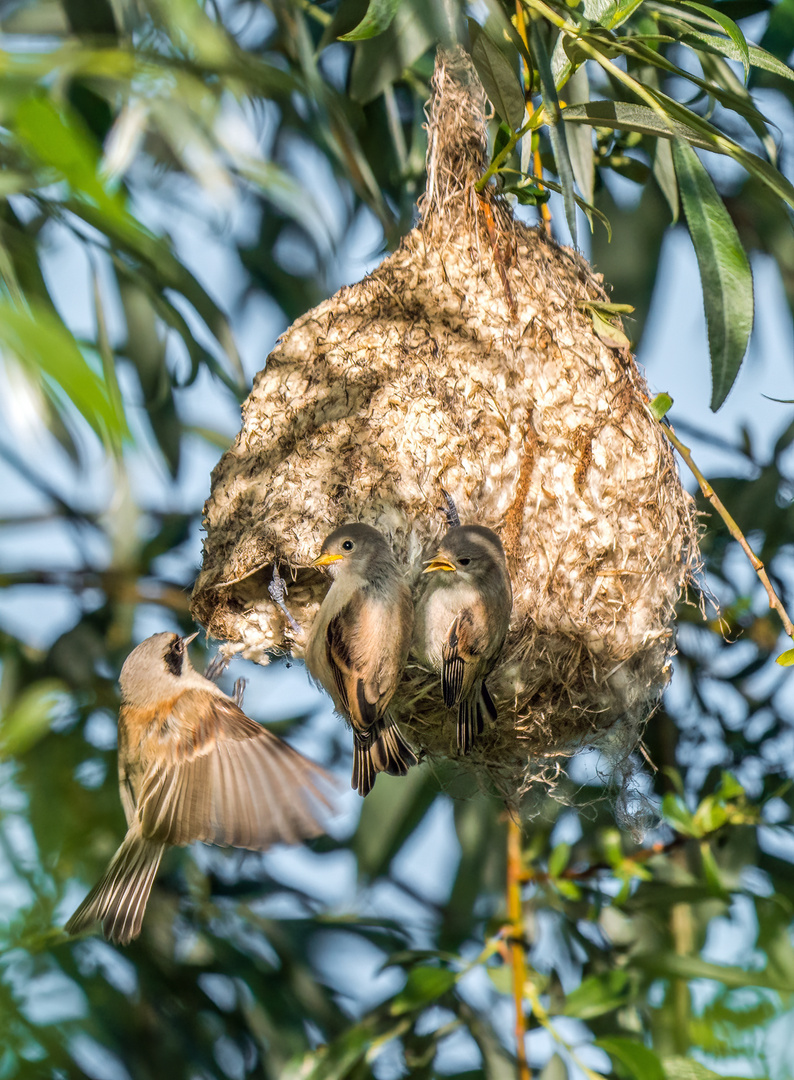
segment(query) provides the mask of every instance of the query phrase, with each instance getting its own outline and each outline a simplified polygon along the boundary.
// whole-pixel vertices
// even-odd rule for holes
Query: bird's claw
[[[272,579],[268,587],[268,592],[273,602],[283,613],[293,633],[299,637],[302,637],[302,629],[290,612],[286,605],[285,600],[287,593],[286,584],[279,574],[277,566],[274,561]]]
[[[244,695],[248,680],[241,677],[235,681],[233,689],[233,699],[238,708],[242,710]]]
[[[204,677],[213,682],[217,682],[218,678],[222,675],[228,665],[229,660],[219,651],[208,664],[204,673]]]
[[[440,488],[445,501],[445,506],[442,508],[446,518],[448,528],[454,528],[459,527],[461,523],[455,503],[451,495],[444,488]]]

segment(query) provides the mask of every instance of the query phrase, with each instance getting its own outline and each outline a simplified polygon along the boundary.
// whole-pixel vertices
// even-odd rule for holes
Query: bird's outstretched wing
[[[156,755],[142,777],[136,810],[144,839],[181,846],[196,841],[260,850],[278,842],[295,843],[324,831],[313,810],[316,802],[329,806],[323,790],[329,779],[326,772],[247,716],[230,700],[200,689],[183,692],[172,707],[162,734],[163,755]]]

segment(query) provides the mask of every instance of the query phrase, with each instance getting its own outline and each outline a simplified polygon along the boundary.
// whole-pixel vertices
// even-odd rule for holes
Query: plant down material
[[[289,611],[308,629],[328,585],[318,571],[307,568],[327,532],[345,521],[362,520],[384,531],[414,584],[444,529],[442,488],[452,493],[462,520],[494,527],[505,547],[515,593],[511,627],[500,661],[487,681],[500,715],[460,764],[515,805],[535,780],[554,782],[561,759],[588,745],[603,745],[617,761],[625,761],[669,678],[674,606],[697,558],[694,505],[681,486],[671,451],[645,407],[645,385],[629,352],[600,341],[581,302],[608,300],[600,279],[581,257],[514,219],[507,202],[490,192],[478,197],[473,186],[486,167],[485,96],[464,53],[439,54],[430,113],[427,188],[418,225],[370,277],[332,297],[295,322],[277,343],[244,406],[242,432],[214,471],[205,516],[204,564],[191,601],[194,615],[227,649],[263,663],[285,648],[300,656],[301,646],[266,592],[275,560],[289,584]],[[416,747],[432,758],[455,757],[455,715],[442,703],[439,678],[411,660],[393,702],[393,712]]]

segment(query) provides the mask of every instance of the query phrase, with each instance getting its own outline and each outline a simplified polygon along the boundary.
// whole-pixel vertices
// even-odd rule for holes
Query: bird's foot
[[[219,651],[208,664],[205,669],[204,673],[204,677],[213,682],[217,681],[223,673],[228,665],[229,659]]]
[[[442,508],[446,518],[448,528],[459,527],[461,523],[455,503],[451,495],[443,488],[441,490],[446,504]]]
[[[287,590],[285,581],[279,574],[277,566],[274,561],[272,578],[271,582],[268,586],[268,592],[273,602],[283,613],[293,633],[299,638],[303,638],[303,631],[286,606],[285,599],[287,595]]]

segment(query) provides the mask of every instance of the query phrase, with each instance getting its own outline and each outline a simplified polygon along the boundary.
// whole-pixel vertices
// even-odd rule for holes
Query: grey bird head
[[[498,537],[491,529],[477,525],[452,527],[444,537],[434,557],[428,563],[422,573],[445,571],[440,583],[451,584],[463,580],[476,585],[488,580],[495,567],[507,575],[504,550]]]
[[[374,565],[391,567],[395,564],[391,548],[385,538],[377,529],[363,523],[348,523],[334,530],[323,542],[320,554],[310,565],[318,567],[326,567],[333,578],[352,571],[366,575],[368,570]]]
[[[122,667],[119,680],[123,703],[139,707],[151,706],[170,699],[186,689],[205,684],[206,680],[195,671],[190,662],[187,651],[187,645],[197,637],[197,633],[185,638],[174,633],[164,632],[153,635],[139,645],[129,654]]]

